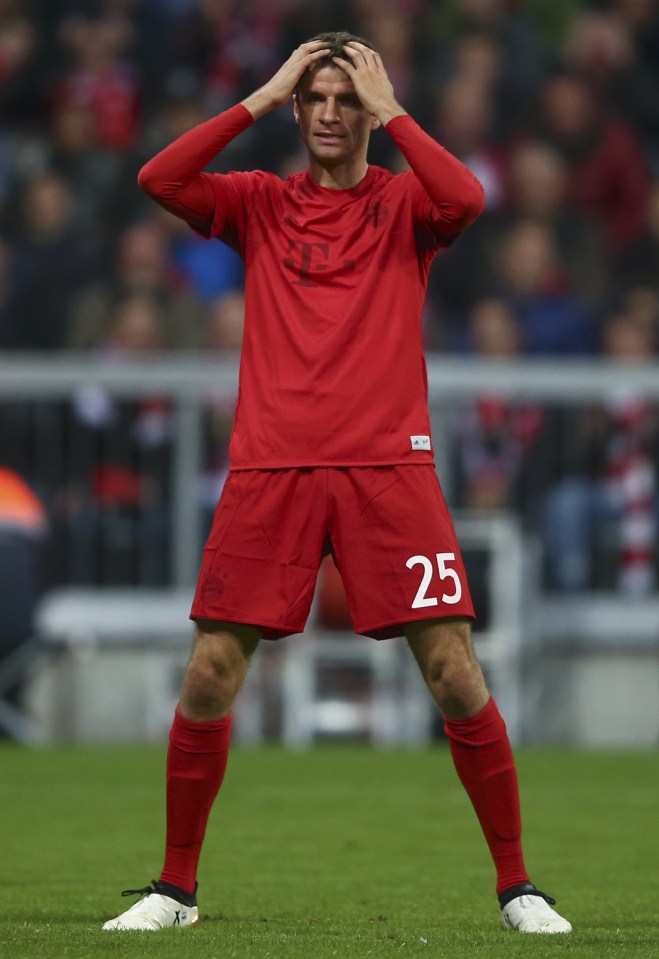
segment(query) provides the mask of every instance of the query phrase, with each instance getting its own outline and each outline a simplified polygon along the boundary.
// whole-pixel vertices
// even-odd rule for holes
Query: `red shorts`
[[[402,635],[406,623],[430,618],[460,616],[475,617],[456,534],[433,465],[344,468],[300,468],[230,472],[219,501],[205,549],[190,618],[243,623],[260,627],[265,638],[274,639],[303,631],[312,602],[318,570],[324,555],[331,551],[342,577],[355,632],[379,639]]]

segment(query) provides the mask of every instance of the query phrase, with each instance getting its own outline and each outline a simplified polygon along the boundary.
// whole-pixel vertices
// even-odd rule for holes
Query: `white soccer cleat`
[[[503,892],[499,897],[501,908],[501,925],[504,930],[540,934],[563,934],[572,932],[571,924],[550,907],[555,904],[555,900],[538,890],[529,882]]]
[[[198,912],[196,896],[187,894],[178,888],[165,883],[153,880],[151,886],[136,890],[125,890],[121,896],[136,895],[140,897],[130,908],[117,917],[106,922],[101,929],[105,930],[127,931],[132,930],[152,931],[168,928],[182,928],[198,923]]]

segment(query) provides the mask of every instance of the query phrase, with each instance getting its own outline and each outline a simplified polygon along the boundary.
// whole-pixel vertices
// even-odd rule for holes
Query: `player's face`
[[[365,160],[370,133],[377,123],[365,109],[356,94],[351,79],[338,67],[327,66],[307,73],[302,79],[295,100],[295,114],[302,137],[311,155],[325,165],[335,165],[357,160]]]

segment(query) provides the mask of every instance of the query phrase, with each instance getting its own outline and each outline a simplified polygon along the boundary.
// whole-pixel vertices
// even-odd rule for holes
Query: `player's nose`
[[[328,97],[323,106],[323,110],[320,118],[325,122],[333,122],[339,119],[336,100],[332,97]]]

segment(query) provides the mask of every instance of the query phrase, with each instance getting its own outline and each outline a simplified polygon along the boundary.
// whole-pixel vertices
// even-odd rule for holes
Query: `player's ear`
[[[371,131],[373,131],[379,128],[381,124],[379,120],[375,117],[371,117]]]
[[[300,120],[299,113],[299,108],[298,104],[297,93],[293,93],[293,109],[295,122],[299,125]]]

